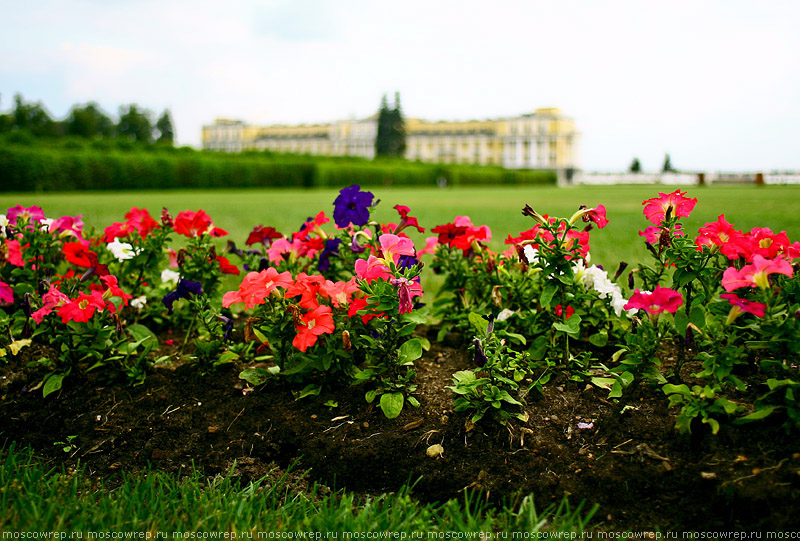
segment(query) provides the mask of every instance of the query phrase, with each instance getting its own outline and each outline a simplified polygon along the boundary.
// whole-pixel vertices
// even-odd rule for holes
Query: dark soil
[[[59,392],[42,399],[41,390],[31,390],[44,374],[18,359],[0,367],[0,443],[13,441],[30,447],[51,466],[82,464],[89,477],[113,485],[123,472],[132,475],[150,468],[173,472],[199,467],[207,474],[226,473],[236,463],[235,475],[246,481],[262,477],[274,466],[310,471],[310,479],[364,494],[394,491],[407,482],[415,482],[413,495],[428,502],[458,497],[466,490],[477,489],[488,500],[507,503],[532,492],[540,509],[568,494],[575,503],[583,499],[600,505],[594,524],[613,529],[785,529],[800,526],[800,440],[782,427],[779,420],[740,426],[724,425],[716,437],[699,426],[691,437],[678,434],[666,399],[655,389],[643,389],[623,413],[600,389],[557,378],[546,385],[543,396],[528,400],[529,422],[506,427],[487,421],[468,431],[465,415],[452,412],[451,374],[470,366],[466,353],[437,345],[418,364],[418,410],[407,406],[399,418],[387,421],[379,409],[364,402],[363,388],[345,388],[336,394],[295,401],[289,389],[279,387],[276,382],[254,389],[237,377],[241,366],[227,366],[204,376],[192,365],[154,368],[141,386],[104,386],[94,377],[73,373]],[[70,436],[78,447],[67,453],[56,443]],[[438,443],[444,448],[440,457],[429,457],[427,449]],[[593,423],[593,429],[579,428],[578,422]],[[323,406],[327,400],[336,400],[338,407]]]

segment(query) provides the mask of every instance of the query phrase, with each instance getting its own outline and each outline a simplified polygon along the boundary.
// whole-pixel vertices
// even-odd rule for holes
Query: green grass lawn
[[[566,188],[513,186],[504,188],[486,187],[448,189],[428,188],[380,188],[372,191],[381,202],[374,216],[379,221],[397,221],[397,213],[391,208],[397,204],[409,206],[421,225],[427,228],[426,234],[418,236],[420,248],[431,227],[450,221],[457,215],[468,215],[476,225],[489,224],[493,233],[492,248],[502,250],[505,236],[533,227],[532,220],[521,215],[522,206],[529,204],[541,213],[556,216],[569,216],[582,204],[589,206],[605,205],[610,223],[605,229],[591,232],[592,261],[613,271],[621,260],[632,262],[648,259],[639,232],[649,225],[642,213],[642,201],[674,189],[666,186],[601,186]],[[296,230],[304,219],[323,210],[330,217],[338,190],[259,189],[255,190],[116,192],[21,194],[0,194],[0,211],[17,204],[42,206],[48,216],[82,214],[86,223],[100,229],[115,221],[121,221],[125,212],[132,206],[147,207],[156,218],[165,205],[174,215],[182,210],[202,208],[208,212],[217,225],[230,231],[230,238],[241,245],[251,229],[257,224],[270,225],[285,233]],[[787,231],[791,240],[800,240],[800,186],[726,186],[722,187],[688,187],[688,196],[698,198],[698,203],[689,219],[684,219],[685,231],[694,236],[699,227],[723,214],[738,228],[749,231],[752,227],[768,227],[775,231]]]
[[[196,471],[184,472],[183,477],[157,472],[138,477],[126,477],[118,487],[109,488],[83,471],[60,471],[46,468],[29,450],[19,450],[13,444],[0,450],[0,530],[7,532],[138,532],[150,532],[152,538],[174,539],[173,532],[184,532],[187,539],[193,532],[240,532],[246,539],[267,539],[266,532],[318,532],[321,537],[326,532],[396,532],[410,538],[412,532],[440,532],[525,532],[529,537],[544,532],[563,538],[581,536],[596,509],[580,504],[572,508],[566,499],[559,505],[536,508],[532,497],[520,498],[517,502],[491,508],[476,495],[466,493],[463,499],[437,503],[420,503],[412,498],[410,489],[374,497],[359,497],[344,491],[330,492],[315,484],[300,492],[281,472],[244,486],[229,476],[208,478]]]

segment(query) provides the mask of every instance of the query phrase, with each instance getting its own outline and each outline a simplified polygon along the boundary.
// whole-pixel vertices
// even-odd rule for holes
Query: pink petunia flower
[[[734,320],[742,313],[749,313],[759,317],[764,317],[767,304],[755,302],[740,298],[734,293],[720,294],[720,298],[728,300],[732,307],[726,322],[729,324]]]
[[[693,209],[697,202],[697,198],[689,198],[685,197],[686,193],[677,190],[669,194],[659,193],[659,197],[646,200],[641,204],[645,205],[643,211],[648,221],[659,226],[669,215],[670,218],[683,217],[688,217]]]
[[[38,324],[42,321],[44,317],[52,312],[54,308],[57,308],[70,301],[69,297],[61,292],[55,285],[51,285],[48,291],[43,295],[43,307],[31,314],[31,318]]]
[[[407,237],[402,237],[392,234],[384,234],[379,237],[383,258],[387,264],[392,263],[397,264],[400,256],[415,256],[415,251],[413,241]]]
[[[14,302],[13,295],[13,290],[10,285],[0,280],[0,303],[7,303],[9,304]]]
[[[627,310],[634,309],[641,309],[652,315],[656,315],[665,311],[674,314],[677,309],[683,304],[683,299],[680,292],[667,288],[657,286],[653,292],[642,292],[637,289],[623,309]]]
[[[792,265],[781,257],[777,257],[770,260],[757,254],[753,256],[753,263],[746,265],[739,271],[734,267],[730,267],[723,272],[722,283],[722,287],[729,292],[741,287],[758,287],[762,289],[766,289],[770,287],[769,280],[769,275],[774,274],[783,274],[791,277],[793,273]]]

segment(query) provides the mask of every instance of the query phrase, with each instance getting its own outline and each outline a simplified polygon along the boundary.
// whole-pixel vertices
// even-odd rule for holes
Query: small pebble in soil
[[[716,478],[717,477],[716,473],[712,472],[701,472],[701,475],[700,473],[702,479],[711,480]]]
[[[433,458],[437,458],[443,455],[444,449],[440,444],[435,444],[428,447],[426,451],[427,456]]]
[[[318,416],[315,414],[313,414],[309,417],[312,419],[317,419]]]

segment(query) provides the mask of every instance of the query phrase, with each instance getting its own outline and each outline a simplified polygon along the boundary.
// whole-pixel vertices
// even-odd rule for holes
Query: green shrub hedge
[[[496,167],[436,165],[398,160],[374,161],[320,157],[257,154],[222,154],[182,149],[147,147],[124,149],[116,145],[83,145],[43,146],[10,144],[0,146],[0,191],[52,191],[270,187],[339,187],[351,184],[366,186],[425,186],[444,181],[449,185],[555,184],[556,176],[554,171],[508,170]]]

